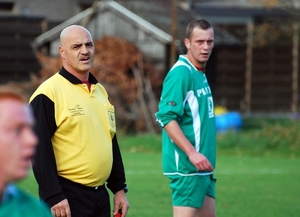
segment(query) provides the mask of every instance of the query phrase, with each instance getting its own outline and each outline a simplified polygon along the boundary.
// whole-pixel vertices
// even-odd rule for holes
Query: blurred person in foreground
[[[94,43],[90,32],[82,26],[72,25],[61,31],[59,51],[62,59],[62,67],[60,71],[42,83],[29,100],[36,119],[36,131],[39,141],[33,169],[39,188],[39,197],[48,203],[54,216],[59,217],[109,217],[111,213],[109,195],[104,183],[114,193],[114,205],[113,212],[115,216],[120,209],[122,213],[122,217],[126,216],[129,205],[125,194],[127,190],[124,168],[116,135],[115,114],[113,105],[109,102],[107,92],[90,72],[94,57]]]
[[[11,183],[25,178],[28,174],[29,169],[31,165],[31,159],[34,154],[37,142],[37,138],[32,130],[33,120],[33,116],[27,103],[21,95],[9,89],[0,88],[0,93],[0,217],[52,217],[51,213],[48,207],[42,202],[14,186],[14,185]]]
[[[163,129],[162,136],[163,148],[162,152],[163,164],[163,172],[170,180],[170,185],[172,192],[173,217],[215,217],[215,180],[213,173],[215,167],[216,155],[216,131],[213,100],[212,93],[205,74],[205,67],[214,46],[214,33],[212,25],[205,20],[194,20],[188,25],[184,42],[187,49],[187,55],[180,55],[178,60],[168,73],[164,81],[161,99],[158,106],[160,108],[156,114],[157,122]]]

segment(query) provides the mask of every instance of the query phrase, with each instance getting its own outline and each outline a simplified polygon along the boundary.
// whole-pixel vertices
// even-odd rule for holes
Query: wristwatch
[[[128,191],[128,187],[129,186],[125,185],[124,189],[123,189],[126,194]]]

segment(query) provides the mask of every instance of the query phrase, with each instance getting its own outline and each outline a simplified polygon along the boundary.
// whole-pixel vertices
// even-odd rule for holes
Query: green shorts
[[[170,186],[172,190],[172,202],[173,206],[186,206],[196,208],[201,208],[204,202],[205,196],[209,196],[215,199],[215,185],[216,179],[211,175],[196,175],[192,176],[169,176],[170,180]]]

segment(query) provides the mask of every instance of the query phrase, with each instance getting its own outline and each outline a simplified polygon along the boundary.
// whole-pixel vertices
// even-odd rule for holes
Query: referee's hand
[[[51,207],[51,211],[53,216],[56,217],[71,217],[71,213],[70,208],[68,202],[68,201],[69,200],[65,199]]]

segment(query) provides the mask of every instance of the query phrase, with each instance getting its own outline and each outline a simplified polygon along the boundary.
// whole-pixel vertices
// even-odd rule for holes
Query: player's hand
[[[65,199],[51,207],[51,211],[53,216],[56,217],[71,217],[71,213],[70,208],[68,202],[68,201],[69,200]]]
[[[125,194],[124,190],[119,190],[121,191],[116,192],[114,198],[114,206],[113,215],[116,216],[120,209],[120,213],[123,213],[119,216],[121,217],[125,217],[129,208],[129,204]]]
[[[206,157],[202,154],[195,151],[195,152],[192,153],[188,155],[189,159],[194,166],[200,171],[205,171],[209,172],[213,171],[213,168],[211,164]]]

